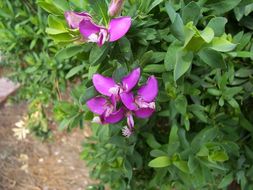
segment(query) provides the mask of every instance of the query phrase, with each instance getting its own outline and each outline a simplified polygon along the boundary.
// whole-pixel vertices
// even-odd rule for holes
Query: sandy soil
[[[0,190],[83,190],[90,184],[94,183],[89,178],[87,169],[85,166],[84,161],[80,160],[81,144],[87,134],[87,131],[76,130],[69,134],[56,131],[54,133],[54,140],[51,142],[42,142],[37,139],[34,139],[30,134],[26,140],[18,141],[13,135],[12,129],[16,126],[14,124],[20,120],[24,115],[26,111],[26,107],[25,103],[20,105],[5,105],[5,107],[0,108]]]

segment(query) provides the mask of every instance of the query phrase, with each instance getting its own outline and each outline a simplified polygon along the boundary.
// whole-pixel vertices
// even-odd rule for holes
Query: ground
[[[26,139],[21,141],[14,137],[12,129],[15,127],[15,123],[19,121],[23,117],[26,112],[26,104],[22,104],[18,105],[5,105],[4,107],[0,107],[0,190],[83,190],[90,184],[94,183],[88,176],[88,172],[84,162],[80,158],[81,144],[87,135],[87,131],[76,130],[69,134],[55,130],[53,140],[50,142],[43,142],[29,135]]]

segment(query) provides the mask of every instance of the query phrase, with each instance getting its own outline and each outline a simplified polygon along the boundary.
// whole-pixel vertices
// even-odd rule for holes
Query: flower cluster
[[[96,89],[101,95],[100,95],[89,100],[86,103],[89,109],[94,113],[100,115],[93,120],[102,124],[115,123],[121,121],[125,116],[127,119],[127,124],[128,126],[123,129],[123,135],[129,137],[133,133],[134,127],[134,121],[133,116],[140,118],[147,118],[151,116],[155,110],[155,99],[157,95],[158,91],[158,82],[154,76],[150,76],[147,81],[143,86],[139,87],[136,94],[133,91],[138,82],[140,78],[140,68],[136,68],[128,75],[123,77],[121,83],[117,83],[111,78],[103,76],[99,74],[94,74],[92,80],[94,85]]]
[[[83,37],[85,42],[93,42],[97,43],[100,47],[107,41],[112,42],[116,41],[122,37],[127,33],[130,28],[131,24],[131,17],[125,16],[120,17],[111,19],[108,25],[109,26],[103,26],[95,24],[92,17],[89,13],[85,12],[77,13],[79,12],[70,11],[66,11],[65,13],[65,17],[68,24],[70,28],[75,29],[79,29],[79,30]],[[123,0],[113,0],[110,5],[108,12],[109,16],[113,16],[119,13],[123,4]]]

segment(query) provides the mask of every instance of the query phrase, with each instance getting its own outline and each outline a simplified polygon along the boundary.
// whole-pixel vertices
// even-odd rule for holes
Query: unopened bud
[[[113,17],[119,15],[123,6],[124,0],[111,0],[111,3],[110,3],[108,12],[111,17]]]

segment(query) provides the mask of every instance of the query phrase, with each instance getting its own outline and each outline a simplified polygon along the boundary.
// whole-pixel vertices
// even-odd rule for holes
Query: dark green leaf
[[[233,173],[232,172],[230,173],[225,176],[224,177],[218,186],[218,188],[225,188],[229,186],[232,182],[233,180]]]
[[[78,65],[80,66],[73,67],[67,74],[65,78],[68,79],[75,75],[82,70],[84,70],[82,69],[86,66],[84,65]]]
[[[62,49],[58,52],[57,52],[56,56],[55,56],[57,60],[62,61],[62,60],[70,58],[78,54],[79,52],[80,54],[83,50],[82,46],[73,46],[69,47]]]
[[[184,56],[178,58],[176,64],[175,63],[174,74],[174,81],[176,81],[183,75],[188,71],[191,66],[192,61],[193,57],[193,54],[190,52],[185,55],[182,55]]]
[[[225,26],[227,22],[227,19],[224,17],[214,17],[216,18],[212,18],[209,22],[207,26],[213,29],[213,30],[215,34],[215,36],[221,36],[225,31]]]
[[[226,67],[225,63],[221,54],[218,52],[214,50],[207,48],[205,48],[201,50],[198,54],[200,57],[202,61],[203,61],[210,66],[214,68],[220,68],[225,69]]]
[[[151,65],[146,65],[148,66],[144,67],[143,71],[147,73],[161,73],[165,71],[165,69],[164,65],[158,64],[149,64]]]
[[[93,47],[90,53],[89,60],[90,64],[92,65],[96,65],[101,63],[106,57],[109,50],[109,45],[107,44],[105,44],[101,47],[97,46],[97,45]]]
[[[182,49],[180,48],[182,47],[174,45],[170,45],[167,50],[167,52],[164,60],[164,64],[167,71],[170,71],[174,69],[176,63],[179,58],[178,56],[180,55],[177,55],[181,52],[178,52]]]
[[[172,34],[180,41],[184,42],[185,40],[184,25],[182,20],[179,14],[176,14],[176,16],[170,27],[171,31]]]
[[[201,10],[197,3],[196,3],[192,1],[190,3],[185,6],[182,10],[182,19],[185,24],[186,24],[191,21],[196,25],[201,15]]]

